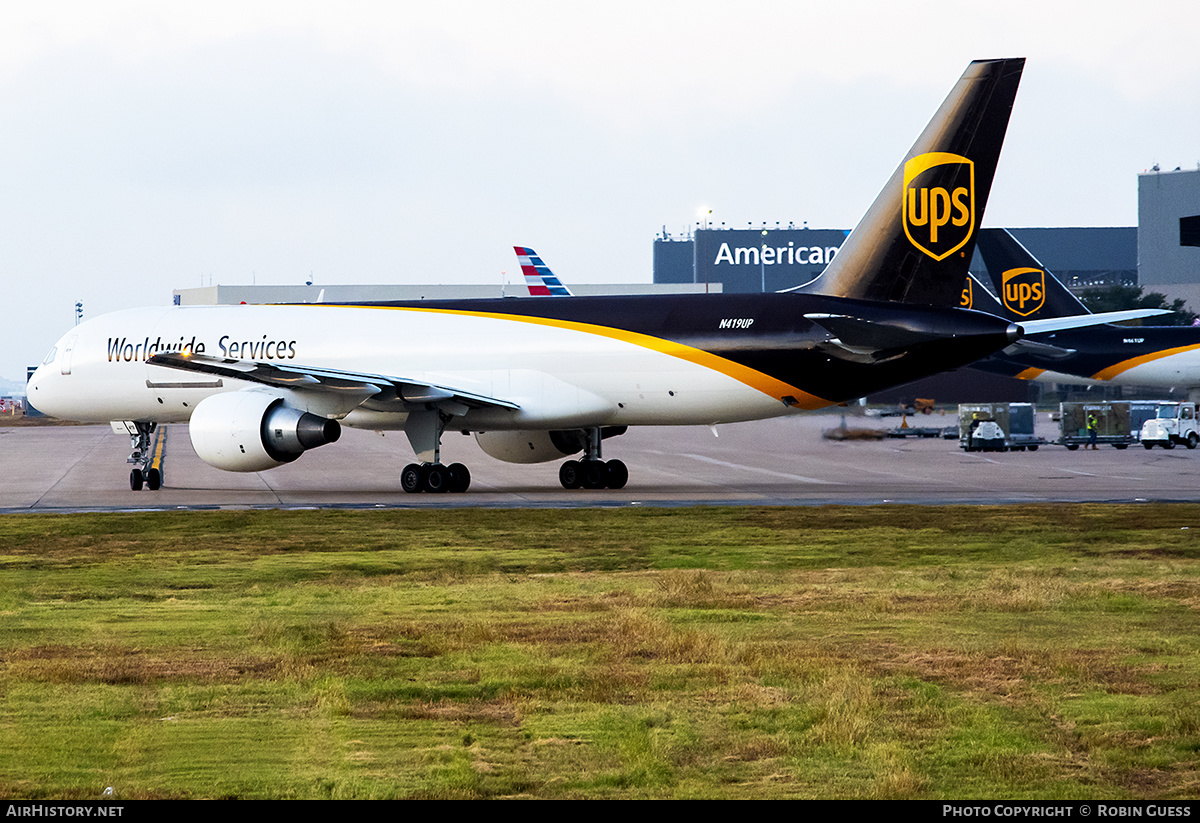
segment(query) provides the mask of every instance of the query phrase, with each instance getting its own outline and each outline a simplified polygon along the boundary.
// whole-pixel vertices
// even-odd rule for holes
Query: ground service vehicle
[[[1164,402],[1159,404],[1155,418],[1145,421],[1141,431],[1141,441],[1144,448],[1148,450],[1158,445],[1171,450],[1177,444],[1182,444],[1193,450],[1200,442],[1200,433],[1197,429],[1196,404],[1191,402]]]
[[[968,451],[1034,451],[1046,441],[1034,434],[1035,409],[1031,403],[996,403],[959,404],[959,431],[960,447]]]

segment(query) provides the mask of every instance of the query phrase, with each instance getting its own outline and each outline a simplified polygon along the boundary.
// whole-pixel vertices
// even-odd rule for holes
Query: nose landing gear
[[[157,422],[127,422],[123,424],[131,439],[131,454],[127,460],[127,464],[135,464],[130,473],[130,488],[133,492],[142,490],[143,486],[151,491],[157,491],[162,485],[162,473],[161,469],[164,433],[160,433],[159,438],[152,443],[151,434],[157,430]]]

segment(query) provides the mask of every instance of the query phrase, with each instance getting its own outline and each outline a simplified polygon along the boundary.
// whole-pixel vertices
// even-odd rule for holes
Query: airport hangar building
[[[1152,171],[1138,175],[1138,227],[1013,228],[1009,230],[1044,266],[1074,291],[1119,284],[1143,286],[1146,292],[1162,292],[1171,300],[1183,297],[1193,310],[1200,309],[1200,168],[1196,170]],[[777,291],[804,284],[818,276],[843,243],[849,231],[763,224],[741,228],[698,226],[677,237],[663,231],[653,242],[653,284],[579,284],[566,282],[576,295]],[[448,299],[527,295],[523,283],[504,286],[394,285],[214,286],[174,291],[175,305],[290,302]],[[870,397],[872,402],[894,402],[915,397],[932,397],[943,402],[1034,401],[1039,397],[1039,384],[987,374],[967,368]],[[969,269],[985,283],[991,283],[978,252]],[[1107,387],[1101,391],[1116,396],[1133,394],[1127,387]]]
[[[816,278],[836,255],[849,230],[827,229],[750,227],[745,229],[697,228],[688,235],[673,237],[665,232],[654,241],[654,283],[663,284],[720,285],[724,292],[773,292],[798,286]],[[1138,283],[1138,229],[1131,227],[1105,228],[1016,228],[1008,230],[1070,288],[1081,290],[1088,287]],[[990,284],[980,255],[976,252],[970,270]]]

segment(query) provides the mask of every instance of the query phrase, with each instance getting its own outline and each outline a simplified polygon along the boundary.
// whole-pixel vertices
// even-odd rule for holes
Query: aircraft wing
[[[149,364],[257,383],[280,388],[336,394],[344,397],[358,395],[373,407],[382,410],[406,411],[431,405],[456,415],[464,414],[468,409],[491,407],[515,410],[520,407],[512,402],[425,381],[398,377],[270,362],[219,358],[203,355],[188,355],[177,353],[160,353],[148,359]]]

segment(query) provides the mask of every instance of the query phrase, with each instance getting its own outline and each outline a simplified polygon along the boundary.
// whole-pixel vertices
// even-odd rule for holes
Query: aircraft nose
[[[53,368],[53,364],[41,364],[28,380],[26,389],[28,403],[35,409],[45,414],[55,416],[56,402],[55,396],[56,374]]]
[[[29,378],[26,385],[27,395],[31,401],[39,393],[44,382],[46,367],[42,365],[37,367],[34,372]]]

